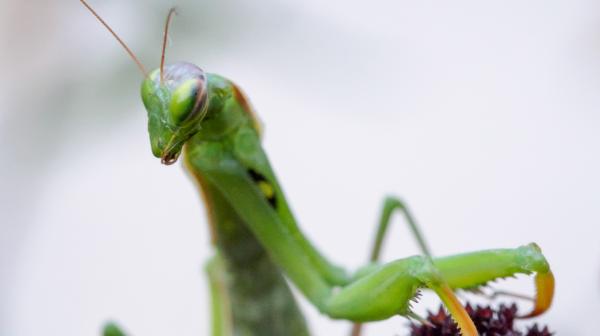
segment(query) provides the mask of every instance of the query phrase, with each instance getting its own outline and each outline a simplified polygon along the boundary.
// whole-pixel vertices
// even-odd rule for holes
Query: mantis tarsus
[[[309,330],[285,279],[289,280],[320,312],[331,317],[355,322],[352,335],[360,335],[360,322],[383,320],[398,315],[420,319],[410,308],[410,302],[423,287],[436,293],[461,329],[463,335],[478,335],[473,323],[454,293],[455,289],[474,289],[492,280],[520,273],[535,274],[536,294],[533,311],[523,317],[537,316],[549,308],[553,299],[554,279],[549,266],[539,247],[534,243],[511,249],[486,250],[444,257],[432,257],[426,244],[406,206],[396,198],[386,198],[369,263],[355,272],[350,273],[325,258],[301,232],[261,144],[259,124],[246,98],[236,84],[221,76],[205,72],[193,64],[182,62],[164,66],[166,36],[173,9],[167,17],[160,67],[149,74],[130,50],[84,0],[80,0],[110,31],[129,53],[144,75],[141,94],[149,119],[148,124],[152,153],[165,164],[173,164],[183,152],[186,167],[199,187],[207,208],[215,255],[207,265],[212,303],[212,336],[247,335],[309,335]],[[396,210],[403,213],[421,249],[422,254],[386,263],[379,263],[379,255],[391,216]],[[105,336],[122,334],[115,325],[109,325],[105,330]]]

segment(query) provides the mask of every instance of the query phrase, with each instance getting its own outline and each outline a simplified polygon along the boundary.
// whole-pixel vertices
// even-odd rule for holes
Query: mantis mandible
[[[321,313],[330,317],[355,322],[352,333],[356,336],[361,333],[360,323],[388,319],[396,314],[420,320],[409,305],[421,289],[430,289],[438,296],[459,326],[463,335],[477,335],[477,330],[454,292],[458,289],[475,289],[492,280],[520,273],[535,274],[536,295],[533,310],[523,317],[534,317],[546,311],[553,301],[554,278],[549,266],[539,247],[534,243],[515,248],[486,250],[443,257],[433,257],[406,205],[392,196],[385,199],[369,263],[355,272],[349,272],[324,257],[303,234],[297,223],[261,143],[260,125],[247,99],[238,86],[220,75],[205,72],[195,65],[182,62],[165,65],[165,52],[168,29],[174,10],[170,11],[166,20],[160,67],[149,73],[127,46],[84,0],[80,0],[114,36],[130,55],[144,75],[141,92],[143,102],[148,114],[148,127],[152,152],[163,164],[170,165],[183,153],[185,165],[199,188],[207,209],[208,219],[215,255],[207,265],[212,305],[212,336],[249,335],[276,335],[299,336],[309,335],[309,330],[285,279],[289,280]],[[385,263],[379,262],[379,256],[392,214],[397,211],[403,213],[421,249],[422,254]],[[122,334],[113,324],[105,328],[105,336]]]

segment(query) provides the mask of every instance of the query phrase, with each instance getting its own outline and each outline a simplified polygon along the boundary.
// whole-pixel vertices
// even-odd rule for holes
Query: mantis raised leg
[[[375,239],[372,246],[369,258],[369,262],[374,263],[379,262],[381,252],[385,238],[388,232],[389,225],[392,218],[392,214],[396,211],[402,214],[409,228],[419,247],[420,251],[423,256],[431,257],[431,251],[419,227],[407,205],[401,200],[395,197],[389,196],[384,199],[384,200],[377,228]],[[350,336],[361,336],[362,324],[358,322],[353,324]]]
[[[452,290],[459,288],[474,288],[494,279],[520,273],[536,273],[537,296],[534,311],[527,316],[536,316],[551,305],[554,282],[549,266],[539,248],[534,244],[508,249],[489,250],[432,259],[424,242],[420,240],[425,255],[400,259],[384,264],[370,262],[358,271],[350,273],[325,258],[310,242],[301,231],[261,144],[259,124],[249,103],[241,91],[232,81],[215,74],[206,73],[195,65],[183,62],[164,65],[164,46],[160,67],[149,74],[133,55],[145,77],[142,86],[142,99],[148,113],[148,127],[152,152],[163,164],[173,164],[183,152],[186,166],[204,197],[217,258],[209,267],[215,317],[213,336],[245,335],[278,335],[301,336],[310,334],[284,276],[322,313],[334,318],[358,322],[382,320],[397,315],[411,316],[410,302],[420,288],[429,288],[437,294],[461,329],[463,335],[478,335],[474,325]],[[384,214],[374,254],[376,260],[389,220]],[[173,10],[167,18],[167,27]]]

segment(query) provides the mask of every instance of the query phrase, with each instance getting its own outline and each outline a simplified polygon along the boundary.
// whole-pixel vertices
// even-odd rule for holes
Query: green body
[[[477,331],[464,308],[453,293],[455,289],[470,289],[483,285],[489,281],[519,273],[536,273],[537,296],[534,309],[527,317],[539,315],[551,305],[554,280],[548,264],[537,245],[531,244],[512,249],[495,249],[432,259],[424,239],[405,205],[395,198],[387,198],[384,204],[370,261],[356,272],[348,272],[330,262],[313,247],[300,230],[260,142],[260,127],[248,102],[237,86],[221,76],[206,73],[189,63],[178,63],[166,67],[163,74],[158,69],[146,77],[142,85],[142,98],[148,111],[150,140],[153,154],[166,164],[174,163],[183,151],[186,167],[198,185],[206,205],[215,255],[207,265],[212,303],[212,336],[266,336],[270,335],[305,336],[310,333],[288,284],[288,280],[322,313],[331,317],[355,322],[352,335],[360,335],[360,322],[383,320],[398,315],[419,318],[410,310],[410,304],[421,288],[430,289],[437,294],[460,327],[463,335],[477,335]],[[423,254],[379,264],[378,259],[393,211],[403,212]],[[109,325],[105,331],[106,336],[119,334],[115,325]]]
[[[529,245],[513,249],[490,250],[432,260],[416,225],[411,226],[425,254],[382,264],[376,263],[392,210],[403,207],[399,201],[386,202],[380,224],[372,262],[353,275],[328,261],[313,247],[300,230],[260,142],[259,125],[249,104],[236,85],[221,76],[203,73],[199,68],[185,62],[166,67],[163,81],[158,70],[149,75],[142,85],[142,96],[149,114],[149,130],[153,153],[165,163],[173,163],[183,150],[187,168],[199,186],[207,207],[211,232],[217,255],[208,266],[213,302],[213,336],[244,335],[308,335],[307,327],[285,280],[284,274],[318,310],[331,317],[353,321],[372,321],[385,319],[395,315],[412,315],[409,303],[420,288],[426,287],[436,292],[467,334],[477,334],[470,329],[471,322],[451,289],[476,287],[494,279],[518,273],[550,274],[548,265],[537,246]]]

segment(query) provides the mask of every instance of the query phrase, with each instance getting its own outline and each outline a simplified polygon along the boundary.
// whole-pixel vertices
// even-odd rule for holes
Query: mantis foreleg
[[[351,279],[346,285],[336,286],[331,284],[312,263],[304,248],[281,220],[260,189],[237,160],[230,160],[211,149],[201,153],[202,161],[197,161],[209,182],[215,186],[236,210],[273,259],[304,294],[320,311],[334,318],[346,319],[354,321],[373,321],[388,318],[397,314],[406,315],[409,311],[409,303],[420,287],[430,288],[439,296],[460,326],[464,335],[477,335],[476,331],[470,319],[452,291],[453,288],[465,288],[477,286],[493,279],[518,273],[540,272],[549,275],[549,268],[540,252],[528,247],[511,250],[496,250],[436,259],[420,256],[397,260],[387,264],[370,267]]]
[[[438,295],[459,325],[464,335],[477,335],[477,331],[468,315],[454,294],[452,289],[476,287],[496,278],[519,273],[538,273],[536,284],[541,289],[533,315],[545,310],[551,300],[553,284],[549,267],[539,249],[529,246],[508,250],[493,250],[435,259],[425,256],[417,256],[398,260],[382,265],[370,264],[353,276],[333,281],[329,275],[343,270],[324,259],[301,233],[286,205],[284,198],[260,145],[249,145],[248,133],[241,129],[236,139],[244,136],[243,147],[231,149],[230,145],[207,141],[198,143],[194,151],[188,152],[190,165],[202,173],[206,180],[238,214],[272,259],[308,299],[323,313],[332,317],[359,322],[382,320],[398,314],[405,315],[410,314],[409,304],[419,288],[425,287],[431,289]],[[389,204],[381,222],[383,227],[374,246],[380,249],[392,208]],[[272,189],[266,194],[264,183]]]

